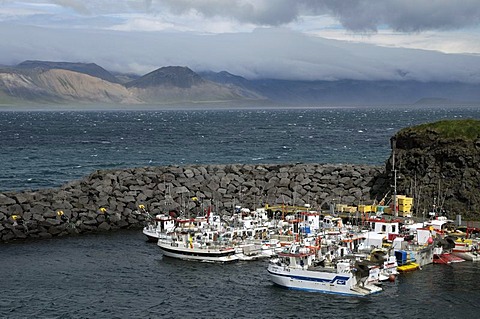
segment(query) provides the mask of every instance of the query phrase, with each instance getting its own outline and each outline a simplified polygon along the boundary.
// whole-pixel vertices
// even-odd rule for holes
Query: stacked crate
[[[405,217],[407,215],[411,215],[412,211],[413,202],[413,198],[412,197],[408,197],[404,195],[397,195],[397,199],[398,211],[399,215],[401,215]]]

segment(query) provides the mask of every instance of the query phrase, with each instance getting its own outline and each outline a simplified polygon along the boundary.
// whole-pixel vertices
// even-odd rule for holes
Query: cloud
[[[76,12],[80,13],[81,14],[89,15],[91,13],[90,11],[84,3],[80,1],[70,0],[52,0],[51,2],[57,5],[68,8],[72,9]]]
[[[69,30],[19,26],[14,29],[5,28],[0,23],[0,38],[4,39],[0,44],[0,64],[13,64],[30,59],[78,62],[94,62],[111,71],[128,72],[144,74],[160,67],[174,65],[187,66],[196,71],[210,70],[219,72],[223,70],[252,79],[266,78],[306,80],[339,80],[346,79],[369,80],[412,80],[480,83],[480,56],[453,55],[429,51],[380,47],[367,44],[350,43],[310,36],[283,28],[261,28],[249,33],[238,33],[203,36],[198,34],[182,33],[134,32],[105,31],[77,29]]]
[[[263,0],[161,0],[153,1],[152,5],[164,5],[171,9],[174,14],[181,15],[193,10],[202,14],[206,17],[222,16],[244,22],[260,25],[278,26],[292,22],[304,16],[315,16],[330,15],[336,18],[347,29],[361,32],[376,31],[380,27],[386,26],[398,31],[410,32],[417,31],[455,29],[472,26],[478,26],[480,22],[480,6],[477,0],[465,0],[461,1],[441,0],[338,0],[279,0],[275,1]]]
[[[315,17],[320,19],[326,16],[333,17],[346,29],[356,32],[375,32],[382,29],[387,28],[402,32],[417,32],[429,30],[453,30],[468,27],[475,27],[480,25],[480,6],[478,0],[464,0],[460,1],[444,0],[297,0],[181,0],[102,0],[94,1],[72,0],[62,0],[42,1],[26,0],[22,2],[24,6],[46,6],[50,3],[73,11],[80,15],[103,15],[148,14],[152,16],[161,18],[169,14],[180,18],[184,16],[199,15],[206,19],[222,19],[243,24],[251,24],[255,26],[283,26],[295,23],[306,17]],[[7,3],[19,5],[15,1],[3,0]]]
[[[13,64],[28,59],[80,62],[94,62],[110,70],[143,74],[162,66],[175,65],[188,66],[195,70],[227,71],[250,78],[267,78],[317,80],[355,79],[364,80],[384,80],[459,81],[480,83],[480,56],[421,51],[404,48],[420,48],[457,53],[480,53],[479,11],[478,0],[466,0],[459,2],[448,0],[295,0],[150,0],[146,1],[128,0],[100,0],[96,1],[64,0],[0,0],[0,53],[0,64]],[[327,38],[344,40],[335,41]]]
[[[478,26],[480,23],[480,7],[478,1],[474,0],[466,0],[461,2],[446,0],[384,0],[380,1],[370,0],[352,0],[340,1],[327,0],[323,1],[305,1],[318,11],[323,11],[337,18],[345,28],[355,31],[377,31],[378,27],[383,26],[387,26],[397,31],[410,32],[429,30],[440,30],[455,29],[473,26]]]

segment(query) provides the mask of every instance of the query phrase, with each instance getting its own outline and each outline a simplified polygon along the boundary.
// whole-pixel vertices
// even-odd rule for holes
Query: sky
[[[0,0],[0,65],[13,65],[26,60],[39,60],[96,63],[110,71],[142,75],[164,66],[187,66],[196,71],[225,71],[251,79],[268,78],[302,80],[398,80],[480,82],[480,0],[196,0]]]

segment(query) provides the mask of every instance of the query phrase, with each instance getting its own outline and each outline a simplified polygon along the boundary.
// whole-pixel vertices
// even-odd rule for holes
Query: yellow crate
[[[401,205],[412,205],[413,203],[413,198],[409,197],[398,197],[397,200],[398,204]]]
[[[344,212],[346,212],[353,213],[357,211],[357,207],[355,206],[348,206],[344,208]]]
[[[358,211],[362,213],[366,213],[374,211],[372,210],[372,205],[359,205],[358,207]]]

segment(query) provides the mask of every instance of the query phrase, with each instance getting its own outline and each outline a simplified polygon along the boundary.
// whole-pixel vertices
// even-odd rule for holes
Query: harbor
[[[152,216],[142,207],[142,214],[147,217],[147,225],[142,229],[147,241],[156,242],[164,256],[188,261],[226,263],[255,260],[269,258],[268,272],[273,283],[284,288],[352,296],[366,296],[382,292],[381,283],[387,281],[394,282],[400,273],[419,271],[432,264],[452,264],[466,261],[473,262],[480,260],[480,239],[476,237],[480,232],[478,228],[467,227],[466,233],[459,229],[454,221],[433,211],[429,213],[430,219],[417,223],[412,217],[413,198],[398,195],[392,200],[400,205],[392,211],[388,206],[373,205],[357,207],[338,204],[332,207],[332,211],[317,211],[307,204],[303,207],[283,205],[266,207],[252,210],[237,205],[231,216],[215,215],[209,206],[205,215],[186,218],[182,212],[178,218],[176,212]],[[349,211],[349,215],[345,216],[345,210]],[[356,218],[352,218],[354,210]]]
[[[374,235],[375,227],[398,228],[407,216],[395,216],[389,212],[393,175],[385,175],[382,157],[368,156],[376,165],[354,164],[264,164],[254,163],[240,164],[172,165],[129,168],[108,168],[89,172],[90,168],[85,164],[86,175],[60,185],[44,181],[48,187],[31,190],[25,181],[19,191],[3,191],[0,196],[2,241],[0,267],[4,271],[1,316],[78,317],[215,317],[314,317],[320,314],[333,318],[408,317],[431,317],[433,308],[446,317],[472,317],[477,313],[475,283],[479,274],[478,261],[455,262],[443,252],[435,252],[445,264],[431,263],[414,266],[408,246],[419,238],[386,238],[384,247],[384,235]],[[298,239],[286,229],[304,218],[312,222],[308,230],[314,235],[314,212],[318,213],[318,230],[341,220],[344,227],[361,228],[369,232],[342,241],[339,252],[348,255],[348,245],[380,246],[390,252],[383,262],[383,269],[397,270],[394,281],[362,261],[353,269],[367,266],[366,287],[372,284],[382,291],[361,296],[289,288],[274,283],[268,270],[271,265],[285,269],[296,264],[296,258],[311,258],[311,271],[321,270],[320,257],[328,258],[327,249],[314,258],[302,248],[289,252],[287,243]],[[229,224],[223,243],[233,240],[237,232],[233,262],[201,262],[166,256],[156,240],[149,242],[142,229],[150,223],[143,210],[155,219],[159,215],[170,222],[163,228],[172,231],[177,219],[200,225],[206,221],[209,206],[212,225],[217,225],[216,215]],[[441,204],[455,193],[447,190],[446,183],[442,181],[439,194],[438,179],[434,176],[423,182],[422,193],[416,197],[403,184],[413,185],[401,168],[398,194],[413,198],[411,225],[437,219],[440,226],[444,221],[428,214],[433,210],[432,203]],[[265,227],[251,243],[239,243],[239,220],[232,219],[237,204],[253,213],[264,208],[267,221],[272,218],[267,210],[281,212],[276,216],[277,226],[283,210],[282,234],[276,234],[267,227],[268,238],[263,237]],[[470,221],[475,208],[473,200],[465,209],[446,209],[448,218],[461,233],[474,226]],[[68,114],[55,116],[47,113],[37,115],[55,117],[49,124],[53,127],[63,122],[57,119],[66,117],[74,129],[79,119],[102,117],[97,114]],[[292,114],[302,115],[301,119],[322,119],[331,111],[317,110],[307,112],[285,111],[285,128]],[[301,150],[302,157],[307,158],[310,151],[337,159],[347,151],[340,147],[328,155],[325,148]],[[306,227],[298,226],[300,246],[316,246],[315,236],[308,236]],[[190,249],[208,242],[203,236],[191,236],[187,233],[181,240]],[[109,164],[108,149],[117,146],[112,139],[110,144],[94,144],[101,156],[97,158]],[[360,154],[373,154],[376,146],[389,137],[376,137],[376,133],[367,137],[373,139],[367,150],[362,149]],[[409,113],[399,111],[387,117],[399,119],[398,128],[404,126]],[[13,184],[26,178],[40,167],[25,165],[25,174],[11,180]],[[117,124],[105,120],[100,127],[106,139]],[[362,117],[365,111],[341,110],[349,124],[352,116]],[[209,163],[202,150],[189,149],[193,158]],[[119,113],[120,118],[129,123],[143,115]],[[66,171],[73,160],[62,153],[61,162]],[[219,112],[218,118],[248,114],[241,112]],[[325,266],[321,273],[307,273],[312,278],[327,279]],[[378,261],[386,256],[376,249],[368,256]],[[281,248],[274,257],[267,248],[277,244],[278,239]],[[345,129],[345,134],[328,143],[353,139]],[[253,112],[249,122],[271,113]],[[473,241],[465,240],[459,249],[471,249]],[[15,161],[23,161],[22,150],[16,150]],[[176,145],[162,150],[170,154],[179,150]],[[55,182],[62,179],[62,174],[52,170]],[[425,236],[420,236],[429,247],[430,228]],[[432,196],[425,195],[430,184],[435,185]],[[85,153],[96,154],[88,144],[84,144]],[[121,156],[136,158],[138,154],[128,151]],[[429,112],[423,119],[415,112],[416,122],[433,116]],[[315,123],[289,126],[295,130]],[[379,119],[375,112],[367,113],[369,119]],[[261,148],[278,145],[273,139]],[[444,238],[440,242],[448,247],[451,240]],[[206,112],[205,118],[211,119],[215,112]],[[382,216],[377,216],[378,206],[383,206]],[[7,164],[4,174],[13,174]],[[49,159],[50,150],[44,150],[45,158]],[[351,157],[346,162],[355,162],[358,157]],[[174,121],[168,121],[170,127],[177,125]],[[201,140],[195,139],[193,145],[201,144]],[[248,162],[248,158],[240,157],[236,159]],[[222,161],[234,162],[229,156]],[[388,152],[387,146],[382,146],[384,154]],[[259,259],[258,251],[266,252]],[[155,127],[157,134],[164,128]],[[423,255],[413,256],[419,261]],[[354,286],[354,290],[366,292]]]

